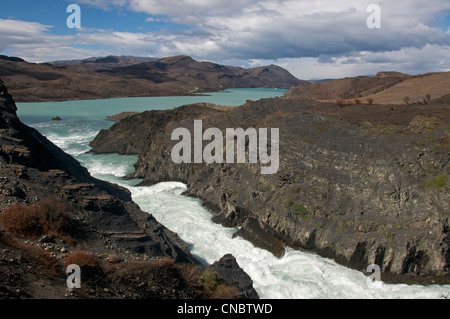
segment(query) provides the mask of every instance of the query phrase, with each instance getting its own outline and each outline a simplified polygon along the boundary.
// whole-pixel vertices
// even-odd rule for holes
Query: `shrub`
[[[198,284],[200,277],[200,272],[197,266],[193,264],[183,263],[179,264],[175,264],[175,267],[178,269],[181,276],[184,280],[189,286],[195,286]]]
[[[213,292],[221,285],[225,284],[225,280],[216,272],[209,271],[205,271],[201,276],[200,279],[201,284],[203,285],[208,292]]]
[[[316,133],[321,134],[325,133],[327,130],[325,127],[321,126],[320,126],[316,128]]]
[[[359,99],[355,99],[354,101],[356,105],[360,105],[361,104],[361,100]]]
[[[371,105],[374,103],[374,99],[370,98],[368,98],[367,101],[368,104]]]
[[[23,237],[36,237],[50,232],[54,232],[62,235],[67,229],[70,224],[70,218],[66,212],[69,207],[69,205],[57,199],[48,199],[40,201],[40,205],[33,205],[29,206],[21,205],[15,205],[11,206],[4,212],[0,214],[0,224],[13,235]]]
[[[66,267],[72,264],[76,264],[76,265],[80,266],[80,268],[87,266],[88,267],[97,267],[97,263],[96,262],[89,254],[84,251],[76,251],[66,257],[65,262]]]
[[[47,226],[49,231],[53,231],[60,234],[65,233],[67,229],[70,224],[70,218],[67,212],[70,207],[67,203],[60,200],[56,198],[51,198],[40,201],[40,206],[43,218]]]
[[[74,264],[80,266],[82,276],[86,279],[94,279],[98,275],[102,273],[102,269],[98,263],[87,253],[83,251],[76,251],[65,258],[65,263],[66,269],[70,265]]]
[[[3,227],[7,231],[16,236],[25,237],[29,236],[33,237],[42,235],[44,231],[42,216],[39,206],[35,205],[29,206],[18,205],[14,205],[9,207],[6,211],[0,214],[0,223]]]
[[[237,297],[238,291],[236,287],[228,286],[225,281],[218,273],[207,270],[200,277],[200,282],[206,291],[208,296],[213,299],[232,299]]]
[[[292,207],[291,212],[296,215],[307,216],[308,214],[308,210],[302,205],[297,204]]]

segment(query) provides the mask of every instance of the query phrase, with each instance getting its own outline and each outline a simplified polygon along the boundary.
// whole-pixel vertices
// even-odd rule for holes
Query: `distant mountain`
[[[24,62],[26,61],[18,57],[11,57],[4,55],[0,55],[0,60],[3,60],[17,62]]]
[[[84,59],[66,60],[52,61],[46,63],[56,66],[66,66],[77,65],[81,64],[84,66],[91,68],[95,70],[102,69],[109,69],[119,67],[124,67],[146,62],[153,62],[158,60],[158,58],[148,57],[119,56],[108,56],[106,57],[93,57]]]
[[[249,69],[221,65],[209,62],[199,62],[187,56],[180,55],[161,59],[155,62],[142,63],[126,67],[116,68],[104,72],[111,75],[118,75],[124,78],[139,78],[156,82],[156,83],[169,82],[176,82],[180,85],[185,86],[193,86],[200,91],[214,91],[229,88],[259,88],[263,87],[272,88],[289,88],[306,82],[297,79],[286,70],[280,67],[273,65]]]
[[[186,95],[197,93],[210,92],[230,88],[291,88],[307,82],[296,78],[286,70],[280,67],[273,65],[249,69],[222,65],[209,62],[199,62],[187,56],[175,56],[161,59],[109,56],[79,60],[57,61],[37,64],[10,58],[0,59],[0,74],[14,96],[18,102],[29,101],[51,101],[81,99],[92,99],[122,97]]]

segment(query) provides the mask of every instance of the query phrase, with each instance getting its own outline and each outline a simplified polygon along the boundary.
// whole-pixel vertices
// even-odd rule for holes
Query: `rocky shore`
[[[150,185],[164,181],[179,181],[187,184],[189,195],[197,197],[215,214],[214,220],[225,226],[241,228],[237,234],[270,251],[277,256],[282,256],[286,246],[311,251],[351,268],[364,271],[372,264],[380,265],[385,282],[432,284],[450,283],[448,269],[450,260],[449,213],[449,120],[450,108],[448,103],[405,107],[398,105],[363,105],[339,106],[335,104],[284,98],[275,98],[248,103],[240,107],[226,109],[204,104],[189,105],[166,111],[150,111],[123,118],[106,131],[102,131],[92,143],[93,151],[102,153],[140,154],[136,169],[129,177],[144,179],[141,185]],[[280,169],[275,175],[261,175],[259,164],[175,164],[171,159],[171,149],[178,142],[170,140],[173,129],[184,127],[193,132],[193,119],[203,119],[203,128],[216,127],[223,131],[227,128],[280,128]]]
[[[225,272],[225,277],[216,276],[212,279],[220,280],[213,288],[221,287],[221,291],[210,290],[211,284],[205,281],[205,275],[213,271],[200,264],[188,251],[187,244],[148,213],[144,212],[132,201],[130,192],[122,187],[95,179],[75,160],[49,141],[37,131],[21,123],[16,114],[17,108],[11,95],[0,79],[0,298],[206,298],[258,298],[251,281],[234,261],[231,271]],[[67,290],[65,268],[68,263],[81,264],[83,289]],[[221,267],[216,265],[214,269],[219,272]],[[227,256],[227,260],[232,260],[233,256]]]

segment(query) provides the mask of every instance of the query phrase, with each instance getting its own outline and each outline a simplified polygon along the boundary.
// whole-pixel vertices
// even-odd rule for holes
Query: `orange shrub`
[[[16,205],[10,206],[7,210],[0,214],[0,225],[2,225],[5,230],[16,236],[25,237],[33,237],[40,236],[46,233],[52,232],[62,234],[65,232],[70,224],[70,218],[66,212],[69,208],[69,205],[55,198],[53,199],[42,200],[39,205],[33,205],[29,206],[21,205]]]
[[[76,264],[77,265],[81,268],[86,267],[96,268],[98,265],[94,259],[87,253],[83,251],[77,251],[73,253],[66,257],[65,262],[66,267],[72,264]]]
[[[16,205],[12,205],[7,210],[0,214],[0,223],[4,229],[8,231],[15,236],[19,236],[23,237],[28,236],[40,236],[44,232],[44,228],[42,216],[39,206],[35,205],[30,206]]]
[[[67,256],[65,260],[65,264],[66,268],[70,265],[74,264],[79,266],[81,271],[82,276],[86,282],[86,279],[91,282],[95,280],[101,279],[101,274],[102,276],[103,271],[102,267],[87,253],[83,251],[77,251]]]

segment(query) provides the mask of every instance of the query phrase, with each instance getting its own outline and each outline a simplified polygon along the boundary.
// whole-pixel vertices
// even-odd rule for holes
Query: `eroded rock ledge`
[[[400,106],[377,106],[358,105],[342,108],[332,104],[276,98],[247,103],[239,108],[222,109],[203,104],[189,105],[171,110],[146,112],[125,118],[99,134],[92,144],[94,152],[139,154],[136,170],[130,177],[143,178],[142,186],[165,181],[179,181],[188,184],[188,194],[202,199],[205,206],[215,213],[214,220],[226,226],[242,226],[239,234],[278,256],[282,256],[285,245],[318,253],[349,267],[363,271],[371,264],[379,264],[388,282],[444,283],[449,281],[448,269],[450,260],[449,194],[448,190],[449,158],[448,120],[450,112],[447,104],[411,108],[406,110]],[[203,128],[216,127],[223,131],[227,128],[272,127],[280,128],[280,169],[276,175],[260,175],[258,164],[173,164],[170,151],[177,141],[171,141],[171,133],[175,128],[184,127],[193,131],[193,119],[203,119]]]

